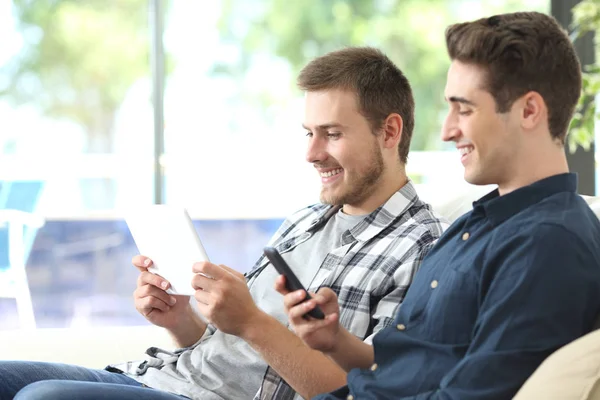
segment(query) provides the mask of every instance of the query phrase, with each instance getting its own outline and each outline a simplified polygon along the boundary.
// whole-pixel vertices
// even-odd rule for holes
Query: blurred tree
[[[20,53],[1,69],[5,84],[0,87],[0,94],[16,104],[30,103],[36,106],[47,116],[70,119],[81,125],[87,134],[87,152],[111,152],[112,134],[116,112],[131,85],[138,79],[149,74],[149,50],[147,0],[13,0],[14,15],[23,38],[23,45]]]
[[[306,0],[300,1],[278,0],[223,0],[220,30],[223,40],[242,44],[242,52],[236,64],[220,65],[215,71],[232,75],[243,76],[257,54],[269,53],[287,60],[294,76],[311,59],[332,50],[347,46],[369,45],[381,48],[404,72],[412,84],[416,103],[416,125],[411,148],[415,150],[438,150],[444,145],[439,139],[439,133],[447,105],[443,100],[443,93],[449,61],[445,49],[444,30],[450,23],[497,13],[529,9],[548,11],[548,0],[388,0],[375,1],[355,0]],[[274,99],[259,97],[251,100],[263,107]]]
[[[568,143],[569,149],[572,153],[576,151],[578,145],[582,146],[585,150],[589,149],[591,144],[594,140],[595,128],[595,124],[600,117],[600,113],[597,107],[596,98],[600,92],[600,55],[598,43],[598,34],[600,31],[600,0],[583,0],[573,8],[573,28],[572,39],[574,40],[590,32],[594,33],[595,58],[596,62],[590,65],[584,65],[582,95],[580,98],[574,118],[571,122],[568,139]]]

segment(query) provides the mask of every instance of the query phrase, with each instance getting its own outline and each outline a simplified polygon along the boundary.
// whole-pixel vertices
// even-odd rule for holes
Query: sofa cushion
[[[596,330],[563,347],[548,357],[529,379],[525,383],[514,398],[514,400],[554,399],[559,400],[600,400],[600,330]]]
[[[594,213],[600,218],[600,197],[596,196],[582,196],[586,201]]]
[[[456,186],[452,193],[445,193],[441,195],[439,191],[427,184],[422,184],[416,185],[419,196],[431,205],[434,210],[451,222],[454,222],[459,217],[472,209],[472,203],[495,189],[496,185],[489,185],[479,186],[465,183]],[[582,196],[595,214],[600,218],[600,196]]]
[[[118,363],[130,360],[140,360],[145,358],[145,352],[147,348],[154,346],[166,349],[172,349],[176,346],[167,331],[158,327],[147,324],[142,326],[100,327],[96,326],[63,328],[47,328],[27,330],[12,330],[0,331],[0,360],[16,360],[54,362],[73,364],[90,368],[103,368],[110,363]]]

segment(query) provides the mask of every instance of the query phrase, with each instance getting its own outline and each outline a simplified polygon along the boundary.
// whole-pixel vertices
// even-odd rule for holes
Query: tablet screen
[[[193,295],[194,291],[191,285],[193,264],[200,261],[209,261],[208,257],[194,227],[192,222],[185,208],[171,205],[151,205],[137,208],[128,212],[125,219],[134,240],[138,248],[139,253],[152,259],[154,265],[148,270],[163,277],[171,283],[171,288],[167,291],[172,294]]]

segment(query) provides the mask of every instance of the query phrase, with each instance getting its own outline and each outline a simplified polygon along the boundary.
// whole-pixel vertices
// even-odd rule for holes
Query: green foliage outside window
[[[449,62],[445,46],[444,31],[449,24],[499,13],[529,10],[548,12],[549,0],[399,0],[370,1],[360,0],[304,0],[300,1],[280,0],[223,0],[223,9],[220,25],[220,32],[223,40],[242,44],[242,55],[237,64],[221,65],[216,68],[216,72],[241,77],[257,54],[266,53],[279,57],[289,63],[294,76],[312,58],[343,46],[358,46],[369,45],[381,48],[403,71],[411,82],[416,102],[416,118],[415,131],[411,145],[411,150],[440,150],[444,145],[440,138],[440,130],[447,108],[443,95]],[[244,101],[266,105],[274,101],[265,92]],[[289,85],[295,87],[293,80]]]
[[[595,55],[596,63],[584,66],[582,95],[579,101],[575,115],[571,123],[569,132],[568,143],[569,150],[573,152],[580,146],[587,150],[589,149],[591,144],[594,140],[595,124],[600,117],[600,113],[597,109],[596,104],[596,97],[600,92],[600,65],[597,60],[599,59],[598,45],[596,39],[595,44]],[[572,39],[574,40],[588,33],[595,33],[600,32],[600,0],[583,0],[573,8],[573,28]]]
[[[73,121],[83,128],[86,134],[87,152],[98,153],[111,152],[113,127],[116,114],[130,86],[138,79],[149,74],[149,42],[147,0],[12,0],[18,30],[22,33],[23,43],[20,53],[6,65],[0,67],[4,79],[0,84],[0,95],[8,99],[15,105],[28,104],[35,105],[44,115]]]
[[[240,57],[232,62],[215,63],[212,76],[229,78],[238,84],[259,56],[288,63],[292,77],[313,57],[343,46],[354,45],[370,45],[380,47],[401,67],[412,83],[416,102],[416,124],[412,150],[437,150],[443,147],[439,132],[447,107],[442,97],[449,63],[444,44],[444,29],[449,24],[496,13],[530,9],[547,12],[548,0],[297,0],[221,0],[221,16],[218,28],[221,42],[239,49]],[[148,0],[12,0],[18,29],[24,40],[21,52],[6,65],[0,67],[0,95],[17,105],[32,104],[48,117],[71,120],[81,126],[86,133],[87,152],[111,153],[113,144],[113,127],[116,115],[131,85],[149,75]],[[268,107],[281,100],[265,91],[244,92],[242,88],[233,101],[253,106],[253,111],[267,121],[272,118]],[[586,77],[586,88],[592,90],[600,84],[591,71]],[[581,130],[575,127],[571,137],[581,143]],[[165,10],[174,2],[165,0]],[[292,91],[296,86],[292,81],[287,83]],[[597,1],[583,1],[593,5],[597,8]],[[189,52],[196,52],[199,48],[190,48]]]

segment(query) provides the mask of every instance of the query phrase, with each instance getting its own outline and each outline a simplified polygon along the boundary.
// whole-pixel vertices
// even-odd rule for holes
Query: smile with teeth
[[[474,149],[472,146],[467,146],[469,147],[463,147],[459,148],[459,153],[460,151],[461,156],[464,155],[471,153]]]
[[[325,172],[321,172],[320,175],[321,177],[326,178],[331,177],[335,175],[339,174],[343,171],[342,167],[337,169]]]

